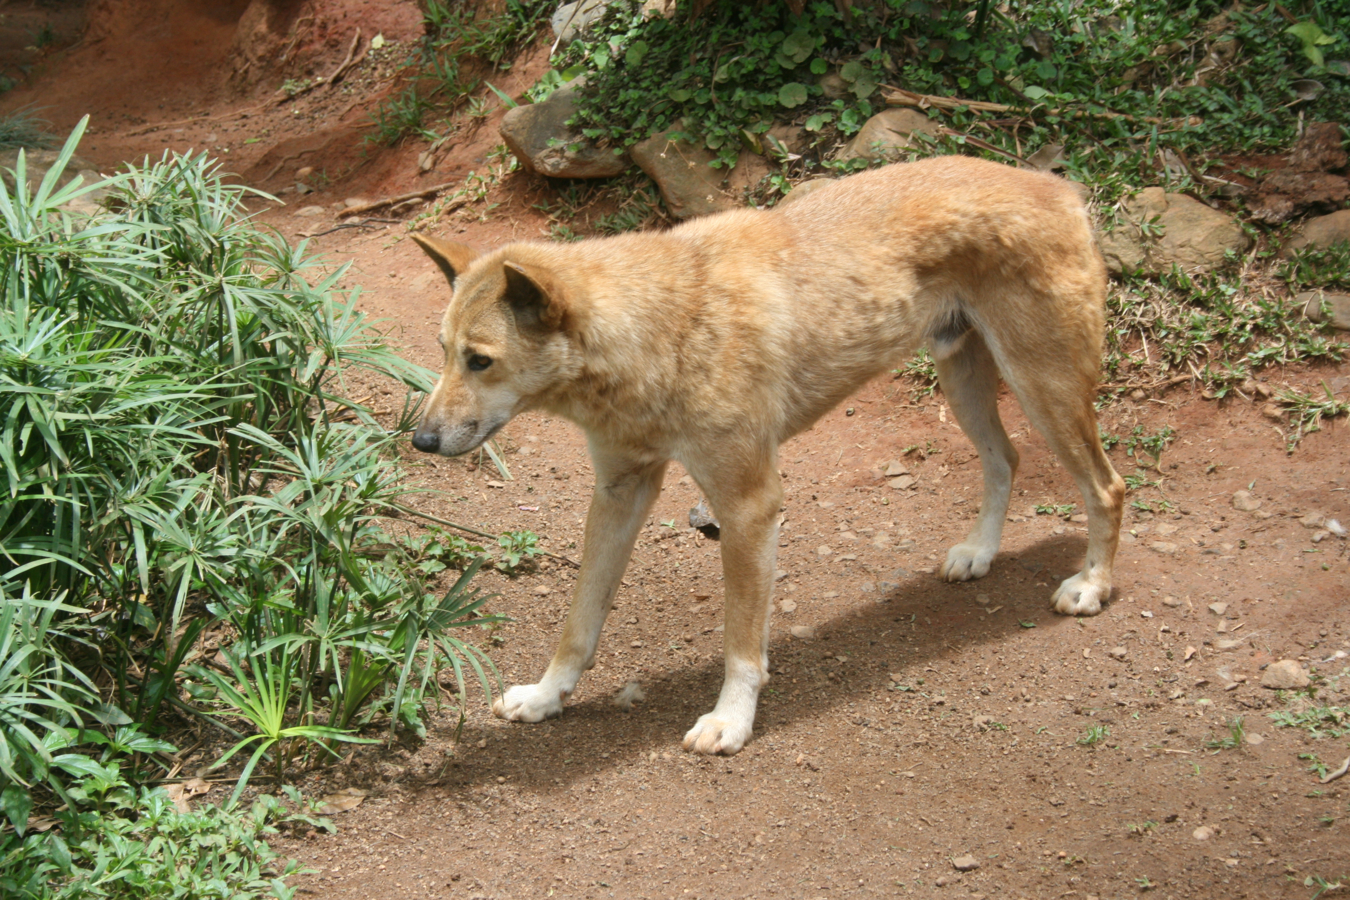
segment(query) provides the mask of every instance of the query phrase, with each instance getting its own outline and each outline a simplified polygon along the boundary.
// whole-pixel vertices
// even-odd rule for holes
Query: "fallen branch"
[[[1320,779],[1320,784],[1327,784],[1346,775],[1350,770],[1350,757],[1347,758],[1338,769],[1328,773]]]
[[[458,182],[449,182],[394,196],[348,208],[338,213],[339,219],[367,212],[387,206],[391,206],[409,200],[423,198],[457,186]]]
[[[910,106],[922,109],[933,108],[952,110],[963,108],[981,112],[1030,112],[1024,109],[1004,104],[935,95],[922,94],[891,86],[883,86],[885,100],[888,106]],[[1111,111],[1073,110],[1051,108],[1045,110],[1046,114],[1073,117],[1091,117],[1113,119],[1123,119],[1127,121],[1157,125],[1170,125],[1185,124],[1186,119],[1168,119],[1156,117],[1135,116]]]
[[[373,223],[396,224],[402,220],[383,218],[367,218],[357,222],[342,223],[323,231],[311,232],[305,231],[296,233],[298,237],[311,238],[326,235],[343,229],[368,227]]]

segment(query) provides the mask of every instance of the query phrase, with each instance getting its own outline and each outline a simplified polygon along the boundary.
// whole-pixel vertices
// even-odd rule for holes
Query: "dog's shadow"
[[[1048,600],[1060,581],[1078,569],[1086,541],[1077,536],[1058,536],[997,558],[988,576],[974,582],[947,585],[934,574],[911,574],[900,568],[894,580],[877,582],[878,591],[860,595],[850,610],[815,627],[815,636],[805,641],[788,636],[782,618],[770,645],[771,682],[761,694],[753,738],[742,755],[773,747],[773,733],[799,721],[842,714],[850,700],[892,688],[916,701],[957,688],[929,669],[945,657],[958,657],[983,644],[1033,639],[1030,627],[1060,627],[1072,621],[1051,611]],[[568,704],[560,718],[536,725],[493,723],[487,727],[466,725],[460,743],[468,749],[433,782],[448,788],[485,783],[506,775],[517,786],[553,791],[613,767],[634,763],[652,752],[683,753],[678,744],[685,731],[715,703],[724,672],[720,653],[714,660],[676,668],[667,678],[643,684],[648,699],[627,713],[615,707],[608,696],[594,696]],[[717,758],[693,757],[710,763]]]

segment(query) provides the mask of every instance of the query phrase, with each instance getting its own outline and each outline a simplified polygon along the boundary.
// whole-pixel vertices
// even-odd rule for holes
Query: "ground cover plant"
[[[232,895],[276,871],[259,836],[276,809],[246,820],[226,811],[196,818],[167,810],[163,795],[147,787],[167,775],[177,748],[168,740],[194,718],[230,735],[233,745],[214,765],[238,779],[229,808],[260,764],[281,783],[294,761],[329,757],[371,722],[421,731],[425,704],[442,700],[437,675],[448,667],[462,699],[466,677],[492,692],[492,663],[456,630],[492,621],[471,581],[484,560],[482,552],[453,559],[463,573],[437,589],[423,538],[390,530],[407,492],[392,446],[416,414],[413,401],[390,428],[347,394],[351,377],[363,370],[425,392],[430,374],[398,358],[338,284],[345,270],[322,273],[304,250],[253,226],[242,212],[243,187],[228,185],[206,155],[164,155],[95,186],[59,180],[84,128],[82,122],[41,184],[30,192],[21,156],[13,189],[0,192],[0,271],[5,309],[0,328],[0,698],[0,855],[6,897],[69,895],[162,896],[156,886],[185,866],[219,885],[191,896]],[[216,869],[195,842],[225,829],[252,849]],[[105,211],[93,217],[65,213],[62,205],[95,187],[109,190]],[[537,552],[531,535],[513,534],[502,540],[506,569]],[[38,833],[29,818],[59,807],[59,829]]]

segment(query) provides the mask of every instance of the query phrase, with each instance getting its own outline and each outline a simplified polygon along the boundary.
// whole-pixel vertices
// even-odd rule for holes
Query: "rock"
[[[616,154],[612,149],[599,147],[570,129],[565,123],[576,113],[576,91],[582,84],[581,78],[559,88],[547,99],[539,103],[518,106],[508,111],[501,122],[500,133],[507,146],[526,169],[551,177],[566,178],[604,178],[621,174],[629,167],[627,154]]]
[[[1340,126],[1333,122],[1310,123],[1290,154],[1287,167],[1277,168],[1264,177],[1247,200],[1248,213],[1256,220],[1275,225],[1308,211],[1324,212],[1338,209],[1350,196],[1350,180],[1334,171],[1345,168],[1347,155],[1342,143]]]
[[[1108,655],[1112,658],[1121,661],[1125,660],[1127,656],[1127,649],[1122,646],[1117,646],[1108,651]]]
[[[369,205],[370,201],[366,198],[360,197],[350,197],[343,200],[342,202],[343,206],[348,209],[354,208],[360,206],[364,206]]]
[[[1280,255],[1284,257],[1291,255],[1292,251],[1305,248],[1325,249],[1334,244],[1350,241],[1350,209],[1344,209],[1307,220],[1283,246]]]
[[[1283,421],[1284,417],[1284,410],[1277,404],[1272,402],[1262,405],[1261,412],[1265,417],[1274,421]]]
[[[295,173],[295,179],[298,181],[304,181],[314,174],[314,168],[310,166],[305,166],[297,169]]]
[[[890,479],[888,483],[890,487],[896,490],[905,490],[913,488],[918,481],[912,476],[906,474]]]
[[[1154,541],[1149,544],[1150,549],[1165,555],[1174,555],[1179,548],[1177,544],[1171,542],[1159,541]]]
[[[964,856],[953,858],[951,862],[955,869],[962,872],[971,871],[979,868],[980,864],[974,856],[969,854]]]
[[[909,470],[899,460],[893,460],[887,464],[884,475],[889,478],[907,474]]]
[[[716,540],[720,537],[720,524],[708,507],[706,499],[701,498],[698,504],[689,510],[689,522],[691,527],[696,529],[711,539]]]
[[[328,211],[324,206],[312,205],[300,208],[294,212],[293,216],[300,217],[311,218],[325,215]]]
[[[1300,292],[1296,298],[1305,317],[1316,322],[1325,322],[1337,330],[1350,331],[1350,293],[1337,293],[1321,290]]]
[[[820,76],[817,82],[821,89],[826,99],[832,100],[843,99],[851,93],[851,85],[840,75],[836,72],[828,72]]]
[[[817,555],[822,558],[832,555],[834,551],[829,545],[821,545],[816,550]]]
[[[1325,518],[1321,513],[1313,512],[1301,517],[1299,521],[1304,528],[1311,529],[1319,529],[1325,524]]]
[[[790,633],[792,637],[802,640],[811,640],[815,638],[816,634],[813,627],[806,625],[795,625],[790,628]]]
[[[24,149],[25,165],[25,181],[30,196],[36,191],[60,155],[58,150]],[[57,190],[61,189],[78,176],[85,187],[103,180],[103,176],[97,171],[92,163],[78,156],[71,156],[58,182]],[[111,192],[106,188],[100,188],[84,194],[61,206],[63,210],[91,215],[102,209],[102,202]],[[0,176],[11,191],[15,189],[15,177],[12,170],[16,167],[20,149],[0,150]]]
[[[934,136],[938,134],[939,124],[922,113],[912,109],[887,109],[871,117],[838,155],[839,160],[862,158],[870,160],[890,160],[898,158],[901,152],[913,146],[912,134],[921,133]]]
[[[827,178],[814,178],[794,186],[786,196],[777,203],[780,207],[790,202],[796,202],[822,187],[831,183],[835,180]]]
[[[779,601],[778,604],[780,611],[784,614],[789,614],[795,611],[797,607],[796,601],[786,598]]]
[[[1295,660],[1285,659],[1269,665],[1263,674],[1261,681],[1262,687],[1277,690],[1295,690],[1307,687],[1310,683],[1310,678],[1299,663]]]
[[[569,44],[592,24],[601,18],[612,0],[579,0],[579,2],[566,3],[560,6],[550,19],[550,26],[557,37],[559,47]]]
[[[533,593],[538,596],[547,596],[553,592],[549,586],[545,585],[538,585],[533,589]]]
[[[315,192],[313,188],[303,182],[296,182],[293,189],[300,195],[306,195]]]
[[[1242,252],[1250,247],[1251,241],[1233,218],[1210,208],[1187,195],[1166,193],[1160,186],[1145,189],[1127,200],[1121,221],[1113,231],[1098,235],[1098,244],[1111,272],[1119,274],[1126,270],[1167,271],[1174,264],[1188,271],[1208,271],[1224,262],[1227,251]],[[1145,236],[1139,223],[1149,223],[1149,231],[1161,232]]]
[[[981,593],[977,593],[975,597],[975,602],[981,606],[989,606],[991,599],[988,594]]]
[[[1225,615],[1229,604],[1222,602],[1216,602],[1209,605],[1208,609],[1216,615],[1221,616]]]
[[[1234,493],[1232,497],[1231,504],[1237,510],[1242,511],[1253,512],[1260,508],[1262,501],[1252,495],[1250,491],[1244,490],[1239,490]]]
[[[1162,597],[1161,604],[1170,608],[1177,608],[1183,605],[1183,601],[1180,599],[1170,595]]]
[[[1192,837],[1198,841],[1205,841],[1210,839],[1216,834],[1215,829],[1209,826],[1199,826],[1192,833]]]
[[[674,217],[683,219],[733,208],[739,205],[733,196],[723,190],[724,172],[710,166],[715,157],[704,147],[673,139],[670,131],[657,134],[635,145],[630,152],[633,160],[656,182],[666,206]]]

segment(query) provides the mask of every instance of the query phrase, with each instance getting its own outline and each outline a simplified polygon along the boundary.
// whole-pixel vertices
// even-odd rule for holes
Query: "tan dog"
[[[533,723],[559,714],[593,655],[638,533],[659,493],[668,460],[679,460],[703,490],[721,523],[725,597],[725,680],[716,706],[685,735],[684,747],[702,753],[737,753],[751,736],[759,689],[768,681],[768,624],[782,494],[777,448],[871,379],[925,346],[931,350],[946,398],[983,462],[984,494],[978,518],[966,540],[950,549],[940,574],[949,581],[985,576],[998,548],[1018,458],[997,414],[996,393],[1000,373],[1083,493],[1090,522],[1085,568],[1059,585],[1053,608],[1068,615],[1095,615],[1110,593],[1125,488],[1102,449],[1093,406],[1103,335],[1105,271],[1076,191],[1058,178],[968,158],[948,157],[883,168],[840,179],[772,211],[738,210],[688,222],[674,229],[565,244],[519,243],[479,257],[467,246],[414,236],[447,275],[454,290],[439,333],[447,361],[412,443],[421,450],[454,456],[475,449],[523,410],[540,409],[568,418],[585,429],[596,475],[580,574],[559,647],[540,683],[513,687],[493,707],[504,718]]]

